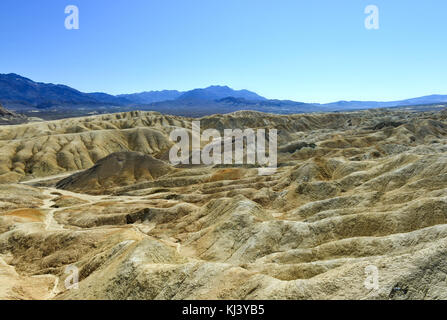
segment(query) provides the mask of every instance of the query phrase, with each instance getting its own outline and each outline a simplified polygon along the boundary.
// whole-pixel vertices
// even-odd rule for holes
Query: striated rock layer
[[[202,129],[262,128],[278,130],[278,170],[274,175],[260,176],[257,169],[252,167],[192,166],[174,168],[167,163],[167,153],[172,145],[168,134],[176,127],[191,128],[191,119],[163,115],[151,112],[134,112],[0,127],[0,244],[0,298],[13,299],[447,299],[447,111],[421,113],[376,110],[348,113],[280,116],[253,112],[239,112],[201,118]],[[79,289],[66,289],[66,268],[74,266],[79,270]],[[370,286],[371,270],[377,271],[375,286]]]

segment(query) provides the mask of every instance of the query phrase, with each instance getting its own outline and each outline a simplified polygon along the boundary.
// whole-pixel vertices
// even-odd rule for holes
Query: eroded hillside
[[[253,167],[191,166],[172,167],[167,161],[167,154],[172,145],[168,135],[176,126],[191,129],[191,119],[148,112],[133,112],[0,127],[0,229],[0,298],[19,299],[400,299],[447,299],[447,112],[376,111],[284,116],[246,112],[200,118],[202,129],[261,128],[278,130],[278,170],[274,175],[262,176]],[[66,290],[65,282],[67,265],[79,268],[79,289]],[[367,266],[377,267],[380,286],[376,290],[365,287]]]

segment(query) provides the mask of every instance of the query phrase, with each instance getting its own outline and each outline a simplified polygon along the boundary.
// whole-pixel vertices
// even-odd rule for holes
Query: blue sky
[[[443,0],[255,0],[38,0],[1,0],[0,5],[0,35],[3,46],[0,51],[0,73],[17,73],[37,81],[67,84],[84,92],[101,91],[114,94],[166,89],[185,90],[219,84],[239,89],[246,88],[269,98],[289,99],[307,102],[327,102],[339,100],[394,100],[432,94],[447,94],[447,1]],[[380,30],[368,30],[364,27],[365,7],[371,4],[377,5],[380,11]],[[66,30],[64,9],[67,5],[77,5],[80,12],[80,30]]]

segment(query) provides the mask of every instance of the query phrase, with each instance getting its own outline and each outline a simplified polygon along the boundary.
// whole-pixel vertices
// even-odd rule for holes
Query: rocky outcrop
[[[19,115],[6,109],[0,103],[0,125],[8,125],[19,124],[27,122],[27,117],[23,116],[24,115]]]
[[[123,186],[156,179],[174,171],[174,168],[162,161],[141,153],[133,152],[117,152],[99,160],[94,166],[87,170],[70,176],[60,181],[56,185],[57,188],[84,193],[102,193],[107,190]]]

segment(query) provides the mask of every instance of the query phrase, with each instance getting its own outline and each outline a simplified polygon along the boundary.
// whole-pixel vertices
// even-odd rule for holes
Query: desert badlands
[[[169,134],[177,128],[191,129],[191,118],[139,111],[0,126],[0,299],[447,299],[447,110],[416,112],[400,109],[383,109],[357,112],[289,115],[284,116],[245,111],[199,118],[203,130],[233,128],[276,129],[278,134],[278,168],[273,175],[260,175],[254,165],[171,165],[168,152],[174,144]]]

